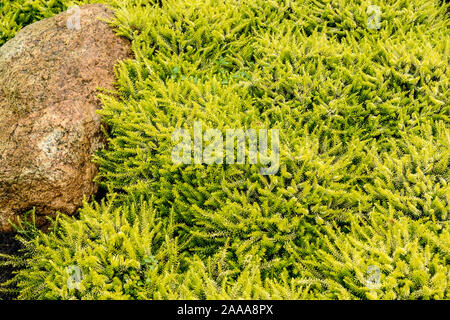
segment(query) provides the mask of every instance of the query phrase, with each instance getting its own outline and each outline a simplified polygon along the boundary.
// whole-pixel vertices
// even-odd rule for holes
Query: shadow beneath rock
[[[22,247],[21,243],[15,239],[15,233],[0,233],[0,253],[12,255],[18,255],[19,251]],[[0,266],[0,283],[3,283],[13,277],[14,268],[9,266]],[[11,300],[15,298],[15,294],[5,293],[0,292],[0,300]]]

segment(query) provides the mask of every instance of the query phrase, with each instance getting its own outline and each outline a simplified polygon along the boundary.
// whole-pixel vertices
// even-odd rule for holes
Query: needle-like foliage
[[[110,22],[118,35],[130,38],[135,58],[119,62],[116,67],[117,91],[101,94],[103,106],[99,113],[109,128],[107,146],[92,159],[101,167],[97,180],[107,195],[101,203],[86,201],[77,219],[60,216],[49,234],[23,227],[24,258],[4,257],[5,263],[24,265],[6,286],[16,289],[20,298],[67,299],[449,299],[449,282],[450,112],[449,101],[449,5],[442,1],[252,0],[114,0],[106,2],[115,8],[115,19]],[[193,135],[195,121],[201,121],[204,129],[278,129],[280,133],[279,171],[273,175],[261,175],[261,164],[175,164],[171,158],[173,131],[182,127]],[[12,2],[0,0],[0,44],[12,37],[22,26],[57,13],[72,4],[103,1],[67,1],[23,0]],[[73,283],[73,265],[82,273],[76,287]],[[375,29],[371,24],[380,12]]]

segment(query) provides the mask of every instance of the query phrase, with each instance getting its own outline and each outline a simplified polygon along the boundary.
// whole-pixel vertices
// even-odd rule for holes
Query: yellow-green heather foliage
[[[362,219],[352,218],[351,224],[345,228],[339,228],[334,224],[327,224],[324,229],[323,241],[319,249],[303,262],[328,290],[329,297],[337,298],[402,299],[442,299],[450,297],[450,232],[448,224],[437,224],[430,221],[414,221],[406,217],[394,218],[394,211],[390,209],[390,214],[382,213],[371,214],[368,219]],[[370,270],[376,268],[380,271],[379,285],[372,285],[367,283]]]
[[[405,1],[198,0],[66,1],[24,0],[12,2],[0,0],[0,44],[13,36],[22,26],[61,11],[73,4],[107,2],[115,8],[115,19],[110,23],[120,35],[131,39],[134,59],[119,62],[116,67],[117,91],[103,93],[101,115],[109,127],[108,146],[93,157],[101,168],[97,180],[107,194],[101,202],[86,201],[77,219],[60,216],[49,234],[22,225],[19,234],[24,245],[24,258],[5,257],[4,262],[21,266],[14,279],[3,286],[17,292],[19,298],[64,299],[450,299],[449,160],[450,156],[449,71],[449,6],[442,1],[419,0]],[[194,121],[201,121],[205,129],[280,129],[280,171],[274,175],[261,176],[259,164],[173,164],[171,134],[179,127],[193,133]],[[378,5],[381,13],[379,29],[368,28],[369,5]],[[69,267],[78,266],[81,271],[81,284],[71,287]],[[373,271],[380,279],[373,283]]]

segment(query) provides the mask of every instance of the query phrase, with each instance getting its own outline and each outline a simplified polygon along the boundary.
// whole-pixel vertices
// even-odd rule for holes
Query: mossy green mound
[[[439,1],[392,1],[376,3],[365,1],[278,1],[191,0],[152,2],[152,1],[109,1],[116,9],[116,19],[112,23],[118,34],[129,38],[136,58],[117,65],[117,92],[102,95],[103,107],[100,113],[110,128],[108,148],[98,153],[94,160],[101,166],[98,181],[107,192],[102,203],[86,202],[78,219],[61,216],[49,235],[28,228],[24,232],[25,258],[6,262],[26,265],[13,280],[20,298],[207,299],[229,298],[268,299],[446,299],[450,298],[449,205],[450,116],[448,82],[449,32],[448,6]],[[202,121],[204,129],[280,129],[280,169],[276,175],[261,175],[257,164],[178,165],[171,160],[172,134],[178,127],[193,131],[195,121]],[[7,40],[23,25],[61,11],[77,1],[18,1],[13,5],[0,0],[0,17],[8,17],[0,28],[0,39]],[[368,6],[377,4],[381,14],[377,29],[367,26],[373,15]],[[81,284],[71,286],[71,265],[81,269]]]

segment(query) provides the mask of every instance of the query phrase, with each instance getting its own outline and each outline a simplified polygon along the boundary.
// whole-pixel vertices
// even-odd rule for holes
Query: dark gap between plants
[[[11,232],[9,233],[0,233],[0,253],[4,254],[15,255],[19,255],[20,253],[19,251],[22,247],[21,243],[15,239],[16,233]],[[5,282],[13,277],[14,268],[10,266],[0,266],[0,284]],[[15,294],[7,293],[2,293],[0,290],[0,300],[13,300],[16,296]]]

